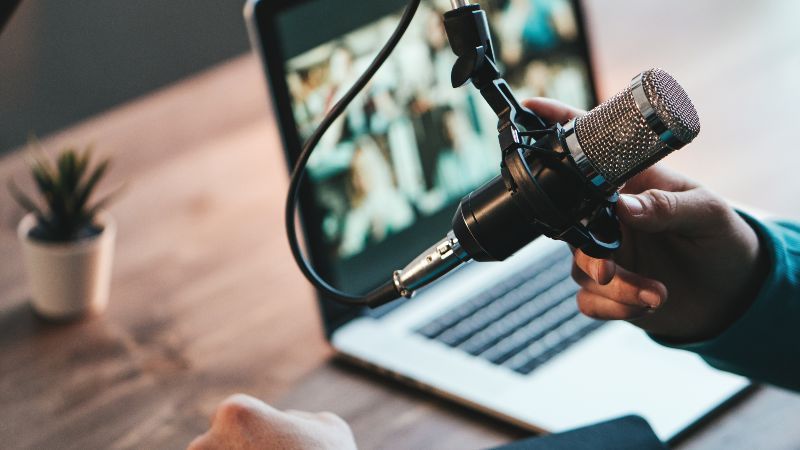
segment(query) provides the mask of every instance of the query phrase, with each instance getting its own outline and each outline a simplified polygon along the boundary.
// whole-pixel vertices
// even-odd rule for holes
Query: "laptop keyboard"
[[[571,258],[568,247],[564,246],[513,277],[488,289],[480,294],[444,313],[416,330],[421,335],[523,374],[529,374],[556,355],[601,326],[604,322],[594,320],[580,314],[575,301],[578,285],[570,278]]]

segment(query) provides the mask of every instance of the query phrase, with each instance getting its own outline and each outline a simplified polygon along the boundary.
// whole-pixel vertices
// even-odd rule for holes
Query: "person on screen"
[[[581,287],[577,299],[580,310],[588,316],[603,320],[625,320],[641,328],[660,344],[697,353],[713,367],[800,392],[800,223],[762,221],[735,210],[722,198],[682,175],[656,165],[633,178],[625,185],[617,210],[623,229],[623,245],[612,260],[594,259],[577,250],[574,254],[573,276]],[[211,448],[354,449],[356,445],[351,431],[345,422],[331,414],[283,413],[252,397],[233,396],[219,407],[209,431],[195,440],[189,447],[194,450]],[[547,121],[563,123],[584,112],[551,100],[534,99],[525,103]]]
[[[406,198],[395,186],[390,165],[375,142],[369,136],[362,136],[358,141],[351,167],[351,207],[345,217],[339,253],[341,257],[352,256],[362,251],[369,241],[381,241],[389,234],[403,230],[414,222],[415,212]]]
[[[561,42],[574,40],[577,36],[577,27],[571,5],[566,0],[509,0],[492,19],[492,29],[498,33],[501,60],[510,65],[515,65],[524,59],[524,55],[533,51],[538,52],[550,50],[555,47]]]
[[[438,154],[435,178],[437,187],[443,191],[449,202],[457,201],[475,187],[496,175],[498,164],[495,149],[485,146],[461,110],[451,110],[446,112],[443,118],[443,124],[447,137],[448,147]]]

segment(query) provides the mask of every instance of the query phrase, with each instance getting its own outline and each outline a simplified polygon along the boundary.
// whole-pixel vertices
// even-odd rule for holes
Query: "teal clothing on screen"
[[[711,365],[719,369],[800,392],[800,223],[759,221],[742,214],[759,235],[761,243],[768,252],[771,266],[769,273],[754,302],[742,316],[717,337],[706,341],[682,345],[672,345],[660,342],[668,346],[695,352]]]

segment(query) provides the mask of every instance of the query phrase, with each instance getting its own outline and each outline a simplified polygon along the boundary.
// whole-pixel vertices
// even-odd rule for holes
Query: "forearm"
[[[757,233],[768,256],[769,272],[755,299],[743,314],[719,335],[709,340],[690,344],[676,345],[661,341],[663,345],[695,352],[713,366],[723,370],[737,373],[761,381],[800,391],[800,224],[760,222],[744,216]]]

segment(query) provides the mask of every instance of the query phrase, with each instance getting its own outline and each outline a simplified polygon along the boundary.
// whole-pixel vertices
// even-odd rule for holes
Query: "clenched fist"
[[[219,449],[242,450],[356,450],[356,445],[350,428],[342,419],[331,413],[311,413],[296,411],[282,412],[255,398],[242,394],[238,394],[230,397],[221,403],[212,417],[210,430],[190,442],[188,450],[215,450]]]

